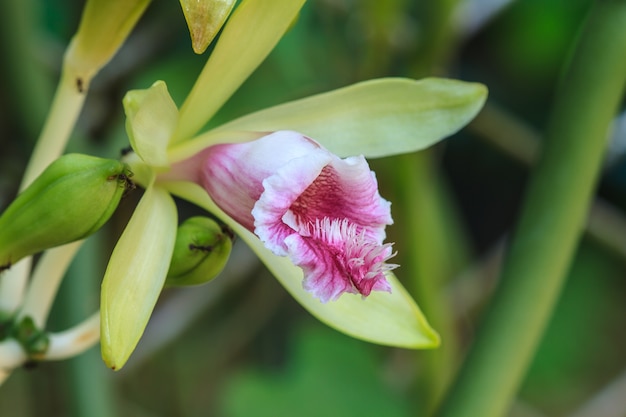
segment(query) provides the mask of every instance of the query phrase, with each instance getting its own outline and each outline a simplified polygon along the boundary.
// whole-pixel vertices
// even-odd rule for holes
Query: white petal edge
[[[103,279],[101,294],[101,346],[103,359],[109,368],[119,370],[127,361],[142,335],[162,289],[169,266],[175,240],[177,224],[177,212],[175,204],[168,192],[158,186],[148,186],[133,215],[113,251]]]
[[[387,277],[392,288],[392,293],[380,292],[373,293],[364,300],[359,296],[345,293],[339,300],[323,304],[302,288],[302,270],[291,263],[288,258],[276,256],[263,246],[257,237],[235,222],[219,209],[202,188],[196,184],[184,182],[171,182],[160,184],[171,192],[213,213],[232,228],[255,252],[290,294],[306,309],[314,316],[331,327],[356,338],[383,345],[419,349],[437,347],[440,342],[439,335],[430,326],[417,305],[393,274],[388,273]]]

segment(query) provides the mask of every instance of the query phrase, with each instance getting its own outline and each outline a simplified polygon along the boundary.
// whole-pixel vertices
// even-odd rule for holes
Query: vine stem
[[[41,174],[46,167],[61,155],[68,141],[73,128],[80,113],[87,93],[79,89],[76,82],[77,76],[66,58],[57,90],[52,103],[50,112],[47,118],[40,136],[36,144],[22,180],[20,190],[24,190],[29,185]],[[7,311],[13,312],[22,302],[31,265],[31,258],[25,258],[10,270],[4,273],[3,279],[0,279],[0,306],[7,308]]]
[[[520,220],[502,271],[500,284],[458,378],[437,416],[444,417],[476,416],[487,417],[503,416],[510,405],[525,374],[556,303],[583,228],[605,148],[610,122],[618,107],[626,82],[626,0],[612,1],[596,1],[586,23],[557,96],[546,135],[544,149],[529,185]]]
[[[58,291],[58,289],[70,263],[83,243],[83,241],[77,241],[69,244],[53,248],[45,251],[33,272],[30,285],[27,291],[18,315],[18,319],[25,317],[31,317],[35,323],[39,328],[44,328],[50,311]]]
[[[21,185],[21,191],[32,183],[48,165],[61,155],[66,145],[83,105],[87,93],[77,86],[77,75],[69,69],[70,65],[65,64],[49,114],[25,172]]]

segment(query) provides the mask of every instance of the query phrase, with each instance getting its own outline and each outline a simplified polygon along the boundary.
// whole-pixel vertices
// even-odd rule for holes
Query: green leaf
[[[180,111],[180,122],[175,135],[177,140],[191,137],[200,130],[223,104],[261,63],[278,42],[295,18],[305,0],[244,0],[235,10],[226,25],[210,57]]]
[[[101,346],[103,359],[109,368],[116,370],[121,369],[128,359],[143,333],[163,286],[170,262],[175,240],[177,224],[177,211],[173,200],[167,192],[159,187],[149,186],[136,209],[113,252],[106,270],[101,289]]]
[[[167,149],[178,122],[178,110],[168,92],[166,84],[162,81],[157,81],[150,88],[141,90],[130,90],[125,96],[123,101],[126,117],[126,128],[131,145],[135,151],[146,164],[155,167],[169,167]]]
[[[381,371],[385,360],[374,347],[319,326],[299,328],[289,347],[287,359],[280,370],[246,370],[236,373],[228,382],[220,399],[221,409],[218,415],[234,417],[317,417],[321,416],[366,417],[370,416],[405,417],[418,414],[410,412],[411,408],[408,398],[402,397],[398,390],[393,390]],[[310,401],[313,396],[324,401]]]
[[[392,273],[387,276],[392,288],[392,293],[374,292],[364,300],[360,296],[345,294],[337,300],[323,304],[302,288],[303,271],[291,263],[288,258],[276,256],[267,249],[257,237],[234,221],[216,206],[205,191],[198,184],[183,182],[172,182],[161,184],[175,194],[213,213],[234,230],[255,252],[279,281],[300,304],[321,321],[334,328],[353,337],[379,344],[409,348],[433,348],[439,345],[439,336],[430,326],[414,301]]]
[[[336,90],[287,103],[249,114],[219,127],[217,131],[253,131],[270,132],[278,130],[295,130],[318,141],[332,152],[342,157],[360,154],[372,158],[412,152],[423,149],[458,131],[476,116],[486,100],[487,88],[481,84],[447,79],[429,78],[417,81],[399,78],[389,78],[366,81]]]

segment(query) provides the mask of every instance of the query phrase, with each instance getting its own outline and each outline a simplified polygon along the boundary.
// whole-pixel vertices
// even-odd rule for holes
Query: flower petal
[[[173,199],[164,189],[154,186],[149,186],[146,191],[113,251],[102,282],[101,299],[101,346],[103,359],[110,369],[119,370],[125,364],[142,335],[164,284],[174,246],[177,224],[177,212]]]
[[[157,81],[150,88],[142,90],[131,90],[124,96],[123,103],[126,115],[126,128],[131,145],[135,151],[147,165],[155,167],[165,167],[169,165],[167,153],[167,149],[178,122],[178,110],[168,92],[166,84],[162,81]]]
[[[380,197],[374,174],[363,157],[353,157],[341,159],[321,147],[303,157],[291,159],[275,170],[263,181],[263,192],[259,195],[251,213],[254,218],[255,234],[277,255],[286,255],[284,239],[295,231],[300,233],[319,219],[346,219],[355,224],[376,242],[381,243],[385,236],[384,227],[393,223],[390,212],[390,203]],[[256,141],[257,145],[281,150],[289,147],[288,143],[276,143],[279,135],[292,132],[277,132]]]
[[[326,324],[354,337],[379,344],[410,348],[433,348],[439,345],[439,336],[430,326],[411,297],[391,273],[385,274],[391,288],[391,293],[383,292],[372,292],[364,301],[360,296],[348,294],[331,303],[323,304],[302,287],[302,271],[291,263],[287,258],[277,257],[263,247],[262,243],[249,234],[240,235],[251,247],[274,275],[294,298],[313,315]]]
[[[190,138],[200,130],[223,104],[258,66],[275,46],[295,18],[305,0],[245,0],[236,8],[226,25],[210,57],[180,111],[181,120],[175,135],[176,139]]]
[[[284,242],[288,250],[288,256],[293,263],[304,270],[303,288],[325,303],[330,300],[337,300],[344,292],[369,296],[372,290],[389,292],[391,288],[385,278],[385,272],[394,269],[397,265],[385,264],[386,260],[395,255],[391,251],[391,244],[382,244],[369,238],[365,233],[347,219],[337,220],[326,217],[317,221],[304,233],[294,233],[287,237]]]
[[[228,214],[249,229],[253,230],[252,208],[263,192],[263,180],[271,175],[283,165],[295,160],[309,161],[311,152],[320,151],[325,157],[329,153],[321,148],[318,143],[295,132],[276,132],[255,141],[236,144],[220,144],[209,147],[192,158],[173,167],[170,175],[189,176],[184,178],[202,184],[207,191]],[[304,186],[308,186],[324,165],[322,164]],[[308,170],[302,170],[304,175],[310,175]]]
[[[321,321],[340,331],[357,338],[379,344],[410,348],[433,348],[439,346],[439,336],[430,326],[415,303],[393,274],[387,272],[386,276],[391,288],[391,293],[383,292],[373,292],[364,300],[359,296],[348,294],[331,303],[323,304],[302,287],[303,272],[286,257],[277,256],[267,249],[257,237],[229,217],[215,205],[203,188],[196,184],[187,182],[170,182],[161,184],[173,193],[213,213],[226,223],[249,245],[292,296],[306,309]]]
[[[331,152],[341,157],[362,154],[369,158],[406,153],[423,149],[458,131],[474,117],[483,106],[487,93],[486,88],[481,84],[445,79],[429,78],[418,81],[398,78],[390,78],[366,81],[343,88],[276,106],[244,116],[217,128],[218,131],[239,130],[259,131],[294,130],[316,139]]]

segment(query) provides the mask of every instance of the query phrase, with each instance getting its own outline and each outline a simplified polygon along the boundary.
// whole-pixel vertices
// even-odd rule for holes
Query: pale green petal
[[[123,103],[126,115],[126,128],[131,145],[135,151],[146,164],[155,167],[165,167],[169,165],[167,154],[167,149],[178,122],[178,110],[168,92],[166,84],[162,81],[157,81],[150,88],[141,90],[131,90],[124,96]]]
[[[177,225],[177,211],[172,197],[163,189],[156,186],[149,186],[146,191],[117,244],[110,259],[102,284],[101,295],[101,346],[103,359],[108,367],[115,370],[121,369],[135,348],[144,331],[163,286],[173,250]]]
[[[178,139],[190,138],[200,130],[223,104],[267,56],[293,21],[305,0],[244,0],[235,10],[226,25],[208,61],[181,109],[180,116],[180,123],[175,136]]]
[[[338,300],[323,304],[302,288],[302,270],[294,265],[285,257],[278,257],[265,248],[259,239],[230,218],[217,207],[201,187],[192,183],[177,182],[161,184],[172,192],[200,206],[213,213],[230,226],[255,252],[286,289],[300,304],[321,321],[332,327],[353,337],[380,344],[410,348],[433,348],[439,346],[439,336],[430,326],[415,303],[392,273],[387,275],[392,288],[392,293],[374,292],[364,300],[360,296],[345,294]]]
[[[408,79],[388,78],[367,81],[329,92],[276,106],[247,115],[219,127],[218,131],[237,130],[264,131],[295,130],[317,140],[332,152],[342,157],[360,154],[371,158],[406,153],[423,149],[456,132],[474,118],[485,102],[487,91],[485,85],[446,79],[429,78],[417,81]]]

